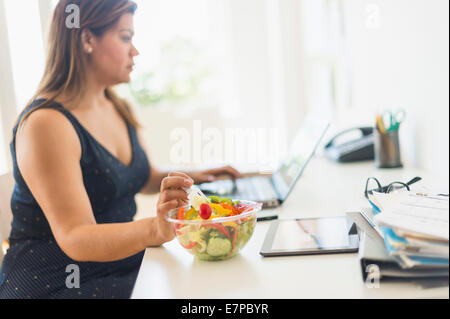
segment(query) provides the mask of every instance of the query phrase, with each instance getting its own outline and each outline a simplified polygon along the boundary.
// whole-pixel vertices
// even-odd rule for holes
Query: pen
[[[386,134],[386,129],[385,129],[381,115],[377,115],[376,117],[376,121],[377,127],[380,132],[380,133],[385,134]]]

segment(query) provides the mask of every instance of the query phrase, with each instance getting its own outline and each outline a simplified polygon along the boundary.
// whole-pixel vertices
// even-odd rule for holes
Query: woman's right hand
[[[171,241],[175,238],[175,231],[172,224],[166,219],[170,210],[184,206],[188,203],[188,195],[183,188],[190,188],[194,182],[189,176],[183,173],[170,173],[167,177],[162,180],[160,194],[157,205],[157,235],[159,240],[163,243]]]

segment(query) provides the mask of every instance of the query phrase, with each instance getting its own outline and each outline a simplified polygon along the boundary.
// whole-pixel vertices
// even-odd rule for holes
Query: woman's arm
[[[34,112],[26,121],[16,138],[16,147],[18,166],[30,190],[46,216],[56,240],[61,249],[71,258],[77,261],[104,262],[116,261],[132,256],[150,246],[158,246],[167,241],[173,239],[163,218],[164,214],[178,205],[177,199],[186,200],[186,194],[172,190],[164,190],[164,196],[158,204],[158,217],[127,223],[119,224],[97,225],[84,184],[80,165],[81,147],[77,134],[68,120],[58,111],[47,109]],[[184,182],[186,178],[178,177],[178,185]]]

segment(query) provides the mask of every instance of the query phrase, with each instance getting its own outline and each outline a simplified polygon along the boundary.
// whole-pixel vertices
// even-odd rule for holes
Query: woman
[[[174,231],[164,217],[169,211],[187,202],[187,194],[183,189],[197,183],[214,179],[215,175],[226,173],[238,178],[240,173],[229,167],[201,172],[167,174],[150,165],[136,118],[131,108],[110,89],[114,85],[130,81],[130,75],[138,52],[132,43],[133,33],[133,15],[137,6],[129,0],[61,0],[54,11],[49,38],[49,49],[44,75],[37,93],[21,115],[14,129],[11,147],[16,184],[11,203],[14,218],[10,238],[10,248],[4,260],[0,274],[0,298],[129,298],[132,290],[145,249],[173,240]],[[133,221],[136,212],[135,195],[139,193],[149,194],[161,191],[157,206],[157,217],[137,221]],[[73,3],[79,6],[80,28],[67,28],[65,7]],[[70,273],[65,270],[79,268],[79,288],[67,284]]]

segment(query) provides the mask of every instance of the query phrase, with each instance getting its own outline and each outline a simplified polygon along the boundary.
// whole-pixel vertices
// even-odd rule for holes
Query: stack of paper
[[[449,268],[449,201],[448,197],[440,196],[428,196],[421,194],[416,194],[409,192],[404,193],[386,194],[374,193],[372,199],[382,212],[375,216],[375,222],[380,229],[385,241],[386,248],[390,255],[394,257],[402,268],[407,269],[415,268],[438,269],[441,271]]]

